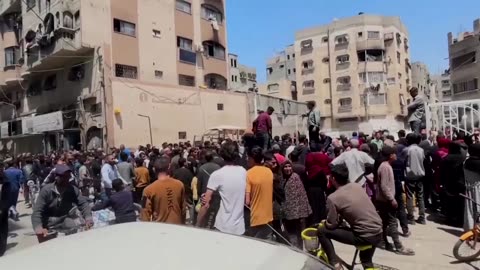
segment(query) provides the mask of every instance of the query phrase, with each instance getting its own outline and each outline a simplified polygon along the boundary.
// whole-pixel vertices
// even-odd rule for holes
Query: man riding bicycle
[[[55,166],[54,172],[55,176],[55,182],[47,184],[42,188],[33,209],[32,218],[32,223],[34,230],[37,235],[39,242],[43,242],[49,240],[48,236],[49,234],[48,230],[54,227],[63,230],[67,230],[74,229],[77,225],[75,221],[68,215],[74,206],[77,206],[86,222],[86,227],[91,227],[93,224],[91,209],[86,198],[82,196],[78,188],[69,181],[71,177],[71,170],[68,165],[60,164]]]
[[[318,229],[318,233],[319,241],[329,260],[330,264],[334,266],[336,270],[343,269],[342,265],[335,253],[335,249],[331,240],[335,240],[348,245],[361,246],[367,246],[371,244],[372,248],[360,251],[360,259],[364,269],[375,269],[372,260],[376,246],[382,241],[382,221],[370,199],[361,185],[349,182],[349,173],[347,168],[343,163],[332,167],[332,179],[333,184],[337,190],[327,198],[327,205],[328,215],[326,220],[321,223]],[[340,227],[344,220],[349,224],[349,228]]]

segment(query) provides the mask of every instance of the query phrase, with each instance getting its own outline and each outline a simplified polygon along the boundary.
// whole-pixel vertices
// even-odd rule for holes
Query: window
[[[182,49],[186,50],[193,51],[193,44],[192,40],[185,38],[181,37],[177,37],[177,46]]]
[[[366,61],[369,62],[379,62],[383,61],[383,52],[382,50],[374,49],[367,49],[369,50],[365,50],[357,51],[358,62],[364,62]]]
[[[81,24],[80,11],[77,11],[74,16],[74,20],[75,28],[78,29],[81,27]]]
[[[181,140],[186,140],[187,138],[187,132],[183,131],[179,132],[178,133],[178,138]]]
[[[71,29],[73,29],[73,24],[74,24],[73,20],[73,16],[71,12],[65,11],[63,14],[63,27]],[[47,32],[47,23],[45,26]],[[53,21],[52,24],[53,26]]]
[[[384,73],[382,72],[367,72],[369,73],[361,72],[363,73],[359,73],[359,78],[360,82],[367,83],[380,83],[384,81]]]
[[[326,84],[327,83],[330,83],[331,82],[330,78],[326,78],[322,81]]]
[[[27,9],[33,9],[31,8],[35,7],[36,3],[36,0],[27,0],[26,3]]]
[[[323,63],[328,63],[329,61],[329,57],[324,57],[322,60]]]
[[[313,68],[313,60],[308,60],[303,62],[302,61],[302,65],[304,69],[309,69]]]
[[[468,53],[452,59],[452,64],[451,68],[454,69],[476,62],[476,52],[474,51],[469,53]]]
[[[339,98],[339,103],[340,107],[351,107],[352,105],[352,98],[341,98],[340,100]]]
[[[137,79],[137,67],[133,66],[118,64],[116,64],[115,67],[115,75],[116,77],[120,77],[132,79]]]
[[[217,110],[219,111],[223,111],[224,109],[224,104],[222,103],[218,103],[217,106]]]
[[[290,60],[290,55],[287,55],[287,60]]]
[[[400,52],[397,52],[397,63],[400,64],[401,62],[401,56]]]
[[[19,54],[19,48],[17,47],[7,47],[9,48],[5,48],[5,66],[13,66],[17,64],[17,60],[20,55]]]
[[[293,53],[292,56],[292,58],[295,58],[295,53]]]
[[[114,30],[115,32],[131,36],[135,36],[136,31],[135,28],[135,24],[117,19],[114,19]]]
[[[50,12],[51,2],[50,0],[46,0],[46,8],[47,12]]]
[[[70,70],[68,77],[68,80],[73,81],[79,81],[83,79],[85,74],[85,68],[83,64],[79,65],[77,65],[72,67]]]
[[[453,85],[453,93],[456,94],[472,91],[478,90],[478,80],[476,77],[475,79],[467,81],[454,84]]]
[[[310,39],[306,40],[301,41],[301,43],[300,44],[302,49],[311,49],[312,47],[313,41]]]
[[[182,75],[180,74],[178,78],[179,80],[179,85],[186,86],[191,86],[191,87],[195,86],[195,78],[194,76]]]
[[[275,92],[279,90],[279,84],[269,84],[267,87],[268,92]]]
[[[191,64],[196,64],[196,59],[197,57],[195,52],[193,52],[193,44],[192,40],[181,37],[177,37],[177,45],[179,48],[179,61]]]
[[[449,87],[450,85],[450,81],[448,80],[442,80],[441,83],[442,83],[442,87]]]
[[[326,37],[322,37],[322,43],[327,43],[329,39],[328,40],[328,36],[324,36]]]
[[[155,77],[155,78],[159,79],[163,79],[163,71],[157,70],[154,71]]]
[[[232,75],[231,78],[232,82],[238,82],[238,76],[236,75]]]
[[[395,84],[396,82],[396,81],[395,77],[389,77],[391,78],[387,78],[387,83],[391,85],[391,84]]]
[[[191,14],[191,4],[187,2],[179,0],[176,0],[176,10],[178,10],[186,13]]]
[[[358,32],[357,36],[360,38],[364,37],[363,36],[363,32]]]
[[[331,99],[325,99],[324,102],[324,104],[329,105],[331,104]]]
[[[234,59],[230,59],[231,61],[230,60],[231,63],[231,67],[234,67]]]
[[[208,41],[209,42],[204,42],[203,44],[205,48],[205,52],[207,56],[213,57],[218,59],[225,60],[225,50],[223,46],[219,44],[214,42]]]
[[[220,24],[222,23],[223,19],[223,15],[219,10],[212,6],[206,5],[202,5],[201,10],[201,15],[203,19],[210,20],[215,20]]]
[[[282,69],[286,66],[283,65],[280,65],[279,68]]]
[[[293,68],[293,73],[296,73],[296,68]]]
[[[315,83],[315,81],[313,80],[307,80],[309,81],[304,81],[303,84],[303,89],[314,89]]]
[[[337,57],[337,64],[341,64],[348,63],[349,61],[349,55],[341,55]]]
[[[152,29],[152,36],[155,38],[161,38],[161,32],[160,30]]]
[[[291,73],[291,70],[289,68],[287,71],[288,75],[292,74]]]
[[[380,39],[380,32],[378,31],[368,31],[368,39]]]
[[[342,76],[344,77],[340,77],[336,80],[341,84],[350,84],[351,79],[350,76]]]
[[[344,34],[346,35],[340,35],[335,38],[335,41],[337,45],[349,44],[348,43],[348,35]]]
[[[226,90],[227,88],[227,83],[228,85],[227,79],[222,76],[218,74],[211,73],[204,76],[204,82],[210,90],[211,89]]]
[[[234,62],[234,66],[236,69],[237,65],[237,60],[235,58]]]
[[[268,68],[267,69],[267,74],[270,75],[273,73],[273,69],[274,68],[270,67]]]
[[[57,85],[57,79],[56,74],[52,74],[54,75],[47,76],[45,80],[43,90],[48,91],[55,89],[56,89]]]

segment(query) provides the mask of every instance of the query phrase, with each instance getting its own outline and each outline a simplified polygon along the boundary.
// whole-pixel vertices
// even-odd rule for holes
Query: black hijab
[[[469,157],[465,162],[465,168],[471,171],[475,172],[480,173],[480,144],[476,143],[478,144],[471,144],[468,149]]]

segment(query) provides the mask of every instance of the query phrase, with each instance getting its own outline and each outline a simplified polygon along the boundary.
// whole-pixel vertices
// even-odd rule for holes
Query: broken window
[[[205,52],[208,56],[223,60],[225,59],[225,50],[223,46],[215,42],[211,41],[206,41],[208,42],[204,42],[203,44],[205,48]]]
[[[308,69],[313,68],[313,60],[306,60],[308,61],[304,61],[302,64],[304,69]]]
[[[201,10],[201,15],[203,19],[210,20],[215,20],[220,24],[222,23],[223,19],[223,14],[216,8],[212,6],[208,5],[202,5]]]
[[[454,69],[468,64],[473,63],[476,61],[476,53],[477,52],[473,51],[454,58],[452,60],[452,64],[451,68]]]
[[[348,42],[348,35],[346,34],[342,35],[340,35],[335,38],[335,41],[337,45],[347,44]]]
[[[52,74],[52,75],[46,77],[44,84],[43,90],[46,91],[48,91],[56,89],[57,85],[57,79],[56,74]]]
[[[83,79],[85,74],[85,69],[83,64],[74,66],[71,68],[69,73],[68,78],[71,81],[78,81]]]
[[[373,49],[369,49],[371,50],[367,50],[357,51],[358,61],[361,62],[366,62],[364,61],[371,62],[379,62],[383,61],[383,50]]]

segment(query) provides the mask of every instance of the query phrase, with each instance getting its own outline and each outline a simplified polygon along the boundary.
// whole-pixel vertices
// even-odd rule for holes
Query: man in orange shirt
[[[170,168],[170,159],[167,157],[161,157],[155,161],[154,170],[158,177],[156,181],[144,189],[142,200],[142,206],[141,221],[146,221],[161,222],[173,224],[185,224],[185,217],[186,213],[185,202],[184,186],[181,181],[171,178],[169,174]]]
[[[144,189],[150,184],[150,177],[148,169],[144,165],[144,160],[139,158],[135,159],[136,167],[134,170],[135,174],[135,180],[134,184],[135,188],[134,199],[135,203],[140,203],[143,193]]]
[[[250,164],[253,165],[247,172],[246,196],[246,205],[251,208],[250,223],[251,227],[247,234],[249,236],[264,239],[270,239],[272,231],[271,230],[269,224],[273,219],[273,174],[270,169],[262,165],[263,157],[263,149],[257,146],[252,149],[250,155]]]

